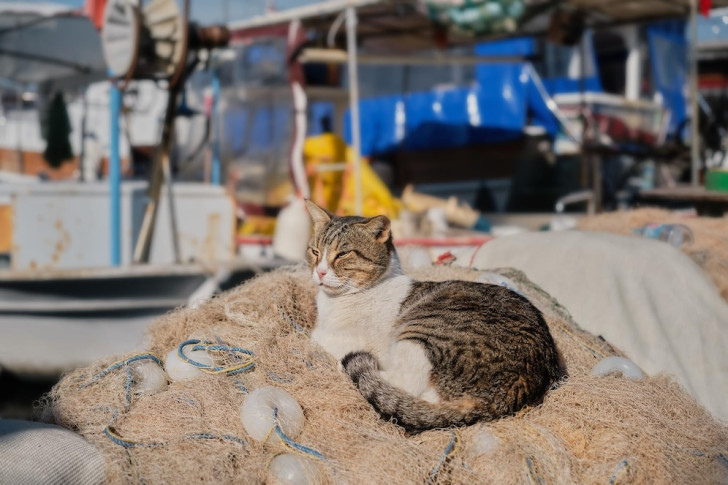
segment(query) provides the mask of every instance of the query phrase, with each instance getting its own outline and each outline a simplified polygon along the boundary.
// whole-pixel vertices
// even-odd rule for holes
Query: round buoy
[[[269,471],[280,483],[288,485],[314,485],[322,483],[315,463],[304,457],[288,453],[284,453],[277,456],[272,460],[269,466]]]
[[[165,368],[169,376],[173,381],[190,379],[202,376],[204,373],[200,368],[190,363],[185,361],[179,357],[177,347],[168,353],[165,359]],[[184,355],[198,363],[212,367],[214,362],[207,352],[203,350],[192,350],[184,349]]]
[[[489,454],[493,452],[498,448],[499,444],[498,438],[488,429],[481,429],[474,434],[470,440],[469,447],[469,455],[473,458],[486,454]]]
[[[644,374],[640,368],[632,361],[623,357],[611,356],[603,359],[594,366],[591,372],[591,376],[603,376],[613,372],[620,372],[625,378],[638,379],[644,378]]]
[[[134,392],[138,394],[154,394],[163,390],[167,385],[167,377],[163,369],[155,362],[138,360],[128,365],[132,373],[132,377],[135,383],[134,388]]]
[[[276,387],[267,386],[252,391],[246,398],[241,408],[241,419],[246,432],[254,439],[262,442],[268,439],[280,439],[273,429],[277,423],[284,435],[291,439],[299,435],[303,427],[305,419],[301,408],[295,398],[285,391]]]

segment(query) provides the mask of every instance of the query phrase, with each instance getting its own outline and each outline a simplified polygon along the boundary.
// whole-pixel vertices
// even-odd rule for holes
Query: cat
[[[368,218],[353,216],[337,217],[309,201],[305,201],[313,223],[313,233],[306,253],[313,279],[319,288],[317,299],[317,319],[311,338],[337,359],[362,395],[384,419],[393,420],[412,434],[434,428],[468,425],[481,420],[493,420],[516,412],[525,406],[540,403],[548,389],[563,376],[561,362],[554,342],[541,312],[524,297],[502,286],[466,281],[427,282],[415,280],[404,274],[392,241],[390,220],[385,215]]]

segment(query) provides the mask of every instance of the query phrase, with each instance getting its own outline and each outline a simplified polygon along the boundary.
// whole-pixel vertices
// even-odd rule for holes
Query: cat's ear
[[[365,222],[364,225],[370,233],[374,235],[378,242],[385,243],[391,238],[391,222],[386,216],[380,215],[372,218]]]
[[[317,229],[329,223],[333,215],[324,209],[320,207],[311,201],[305,198],[305,204],[314,224],[314,228]]]

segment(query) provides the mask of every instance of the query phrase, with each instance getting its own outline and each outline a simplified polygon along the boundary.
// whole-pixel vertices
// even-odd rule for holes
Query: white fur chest
[[[387,367],[393,339],[393,325],[399,313],[401,304],[410,292],[412,280],[403,274],[388,279],[368,290],[348,295],[330,297],[321,290],[317,298],[318,314],[317,323],[311,338],[339,361],[347,354],[354,351],[368,351],[375,355],[383,368]]]

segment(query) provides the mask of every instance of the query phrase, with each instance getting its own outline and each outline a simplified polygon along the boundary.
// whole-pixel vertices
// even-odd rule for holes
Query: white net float
[[[623,357],[614,356],[610,356],[601,360],[592,368],[591,375],[594,376],[603,376],[613,372],[619,372],[626,378],[637,379],[641,379],[645,377],[641,369],[631,360]]]
[[[316,463],[305,457],[289,453],[285,453],[276,456],[270,463],[269,468],[270,474],[279,482],[286,485],[319,485],[322,481]]]
[[[496,451],[499,445],[499,441],[496,435],[488,429],[481,429],[471,436],[468,446],[468,455],[472,458],[476,458],[480,456],[492,453]]]
[[[174,348],[165,356],[165,368],[170,378],[174,381],[192,379],[204,375],[204,372],[197,366],[180,358],[178,348]],[[214,362],[207,352],[203,350],[198,350],[184,349],[184,354],[187,358],[205,366],[212,367]]]
[[[147,360],[139,360],[129,364],[134,382],[134,392],[138,394],[145,394],[149,395],[158,393],[165,389],[167,385],[167,376],[161,366],[155,362]]]
[[[284,439],[276,432],[276,425],[287,438],[294,439],[300,434],[305,420],[302,409],[294,397],[284,390],[270,386],[266,386],[252,391],[246,398],[241,408],[241,419],[246,432],[254,439],[261,442],[268,440]]]

